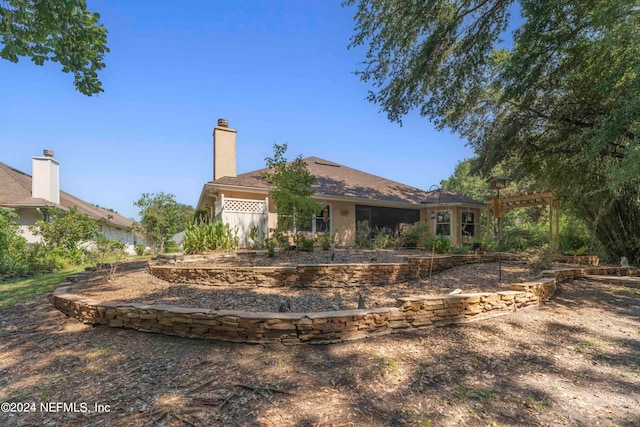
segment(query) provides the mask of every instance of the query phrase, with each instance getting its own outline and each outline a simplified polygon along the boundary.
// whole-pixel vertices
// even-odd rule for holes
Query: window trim
[[[329,231],[317,231],[316,224],[319,219],[323,219],[323,215],[315,215],[311,220],[311,231],[305,230],[299,231],[295,230],[297,233],[316,234],[329,234],[329,235],[333,233],[333,208],[331,203],[322,203],[322,205],[329,208],[329,214],[328,219],[329,227]],[[294,233],[293,229],[285,230],[285,233]],[[280,215],[277,216],[279,219]]]
[[[451,238],[452,234],[452,216],[453,218],[452,211],[449,209],[436,210],[436,218],[434,219],[435,223],[435,232],[436,236],[442,236]],[[449,230],[449,234],[439,234],[439,225],[447,225]],[[448,216],[448,222],[439,222],[439,218],[442,213],[446,213]]]
[[[461,235],[464,239],[464,237],[475,238],[476,236],[476,211],[466,210],[461,212],[460,223],[460,229]],[[465,216],[470,213],[473,217],[472,222],[467,222]],[[465,231],[466,226],[471,226],[473,230],[472,234]]]

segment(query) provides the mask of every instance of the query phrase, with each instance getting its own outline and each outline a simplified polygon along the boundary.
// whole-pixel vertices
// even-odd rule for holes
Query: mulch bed
[[[99,276],[74,284],[72,292],[101,301],[134,302],[148,304],[165,304],[217,310],[236,310],[258,312],[276,312],[284,300],[290,300],[291,312],[311,312],[350,309],[356,309],[361,295],[367,308],[396,306],[397,298],[414,295],[443,294],[459,289],[463,292],[492,292],[508,289],[509,284],[531,280],[539,275],[521,262],[502,262],[502,282],[498,283],[498,263],[474,264],[459,266],[432,274],[432,278],[384,286],[371,286],[367,285],[337,288],[279,287],[258,287],[240,284],[210,286],[201,284],[169,283],[150,275],[143,264],[139,263],[118,274],[109,283],[105,283]],[[272,259],[263,254],[249,254],[245,255],[221,254],[204,261],[185,262],[177,264],[187,266],[205,265],[212,266],[263,266],[268,265],[281,266],[324,262],[332,257],[328,252],[309,253],[297,252],[292,254],[282,253]],[[332,251],[335,263],[358,263],[403,262],[408,255],[416,255],[416,251]]]

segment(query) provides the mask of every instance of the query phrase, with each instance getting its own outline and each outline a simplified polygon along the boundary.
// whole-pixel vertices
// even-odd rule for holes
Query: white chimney
[[[236,137],[237,131],[228,127],[228,121],[225,119],[218,119],[218,124],[214,128],[213,134],[214,150],[213,169],[214,181],[225,176],[232,177],[236,177]]]
[[[34,156],[32,159],[32,198],[42,198],[48,201],[56,204],[60,204],[60,191],[59,168],[59,162],[53,158],[54,153],[50,150],[43,150],[43,156]]]

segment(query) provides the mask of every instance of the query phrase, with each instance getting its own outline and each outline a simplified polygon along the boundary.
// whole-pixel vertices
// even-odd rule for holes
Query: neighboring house
[[[366,220],[370,226],[396,233],[400,232],[406,225],[425,220],[435,234],[449,237],[454,245],[468,243],[479,234],[480,212],[484,209],[485,203],[444,190],[426,191],[370,174],[316,157],[303,158],[310,173],[316,177],[314,198],[326,207],[304,231],[333,234],[337,246],[354,247],[356,231],[361,223]],[[273,202],[268,199],[268,192],[272,186],[263,179],[264,169],[236,175],[236,130],[229,128],[226,120],[220,119],[213,132],[214,154],[214,180],[204,184],[197,208],[207,210],[211,216],[238,228],[241,246],[247,247],[250,243],[249,233],[252,226],[258,227],[265,235],[277,226],[277,214]]]
[[[12,208],[19,216],[17,220],[29,245],[39,241],[39,237],[32,234],[28,227],[38,221],[47,219],[47,213],[46,208],[53,206],[66,210],[74,206],[77,211],[95,219],[108,219],[108,224],[100,226],[100,230],[107,238],[119,240],[125,244],[127,252],[131,254],[135,253],[134,247],[141,239],[136,237],[132,230],[135,222],[118,214],[91,204],[60,190],[59,168],[59,162],[53,158],[53,152],[49,150],[44,150],[44,156],[33,156],[32,161],[32,169],[33,177],[25,173],[0,162],[0,207]]]

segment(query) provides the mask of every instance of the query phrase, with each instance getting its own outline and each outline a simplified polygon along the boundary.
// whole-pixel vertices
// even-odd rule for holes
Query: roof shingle
[[[445,190],[426,191],[332,162],[316,157],[309,157],[302,160],[307,164],[309,172],[317,178],[313,188],[316,194],[331,196],[343,196],[389,202],[401,202],[414,204],[449,203],[460,203],[483,204],[485,203]],[[272,188],[262,177],[269,170],[265,168],[258,170],[241,174],[236,177],[223,177],[210,183],[214,184],[263,189]]]
[[[108,219],[111,224],[122,227],[128,228],[133,226],[135,222],[121,215],[96,206],[82,200],[64,191],[60,191],[60,204],[57,205],[44,199],[31,197],[32,191],[32,177],[25,173],[0,162],[0,206],[16,208],[19,207],[32,207],[55,206],[67,209],[74,206],[78,211],[96,219]]]

